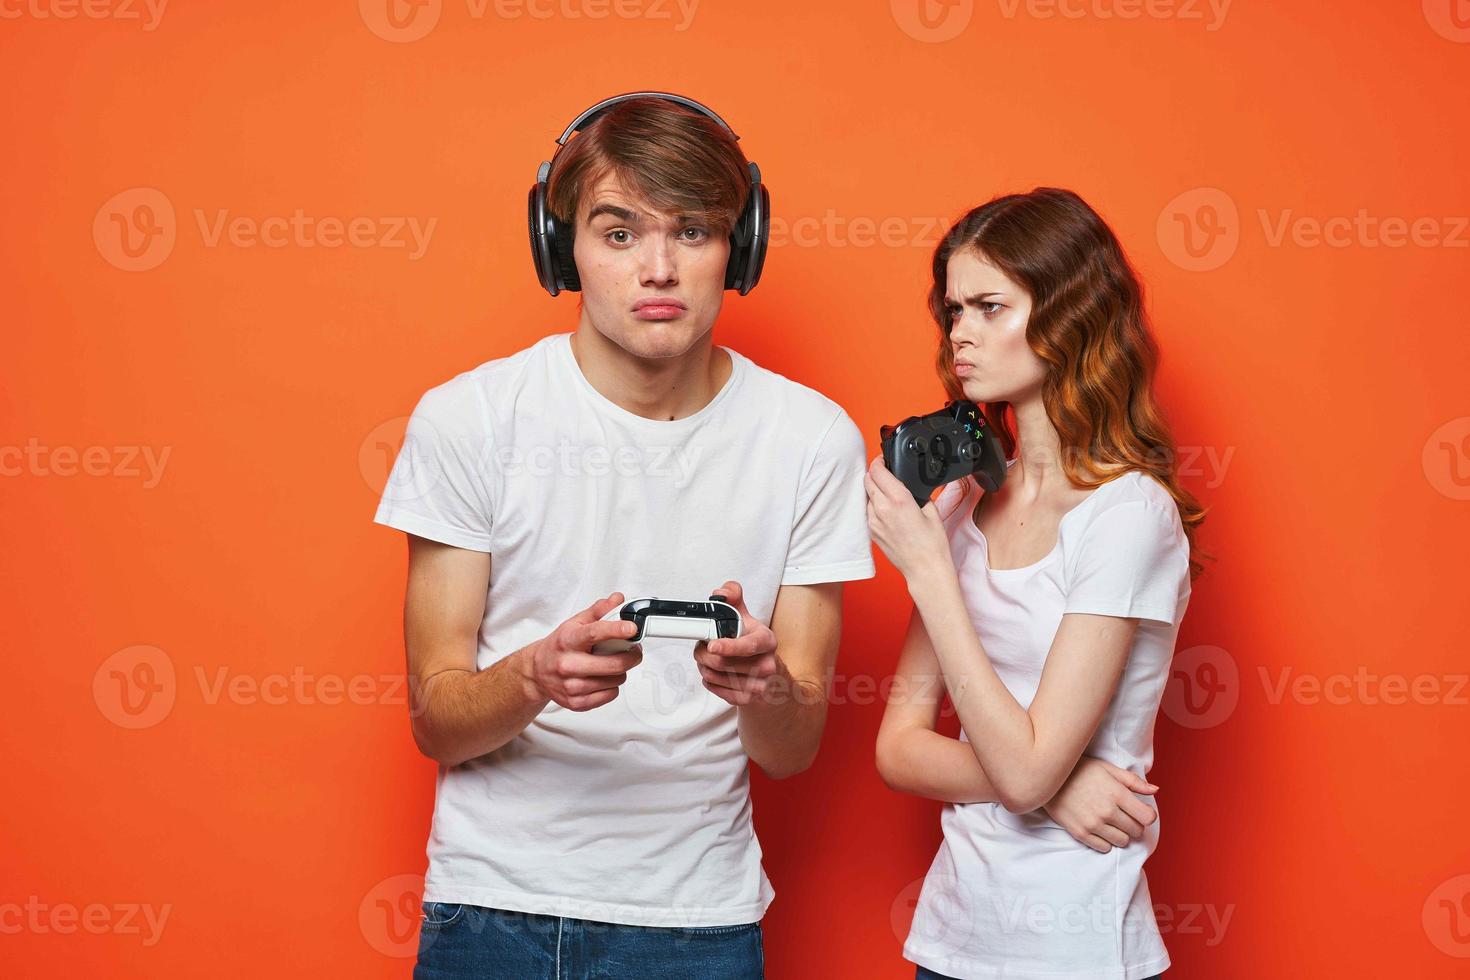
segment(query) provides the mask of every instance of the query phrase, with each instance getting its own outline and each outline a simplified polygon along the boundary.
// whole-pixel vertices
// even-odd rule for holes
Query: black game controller
[[[972,474],[987,492],[998,491],[1006,476],[1006,464],[1000,444],[975,403],[963,399],[947,403],[945,408],[925,416],[912,416],[893,426],[883,425],[880,431],[885,465],[910,491],[920,507],[929,502],[933,489]]]

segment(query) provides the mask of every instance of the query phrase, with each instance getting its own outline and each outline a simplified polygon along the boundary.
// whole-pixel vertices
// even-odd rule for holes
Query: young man
[[[842,582],[874,575],[862,478],[866,453],[859,429],[836,403],[711,341],[727,282],[747,291],[760,272],[745,211],[759,187],[729,128],[698,103],[660,93],[637,93],[602,103],[552,159],[544,202],[572,247],[538,257],[544,284],[583,291],[577,327],[429,389],[419,402],[375,519],[410,535],[405,629],[416,744],[440,763],[416,977],[761,977],[761,918],[773,897],[752,825],[747,759],[776,779],[807,769],[817,752],[839,637]],[[614,617],[626,598],[703,599],[718,591],[738,609],[743,635],[710,643],[650,638],[626,653],[591,652],[594,644],[629,637],[635,627]]]

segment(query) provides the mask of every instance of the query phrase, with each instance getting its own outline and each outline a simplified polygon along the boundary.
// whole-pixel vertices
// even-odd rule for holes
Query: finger
[[[1144,826],[1120,808],[1107,818],[1109,824],[1126,835],[1131,840],[1136,841],[1142,839],[1144,832]]]
[[[594,677],[609,676],[627,672],[642,662],[642,648],[636,646],[629,651],[601,654],[575,652],[566,654],[561,661],[563,675],[569,677]]]
[[[619,693],[618,687],[602,691],[568,698],[563,706],[575,711],[586,711],[606,704],[615,699]]]
[[[1090,833],[1083,835],[1082,842],[1091,849],[1103,854],[1109,853],[1113,845],[1099,836]]]
[[[591,623],[599,620],[614,608],[622,605],[625,597],[619,592],[615,592],[605,598],[598,600],[590,606],[573,616],[570,621],[578,623]]]
[[[1113,845],[1119,847],[1126,847],[1129,842],[1128,835],[1114,827],[1109,825],[1105,825],[1099,829],[1097,835],[1103,838]]]
[[[1103,767],[1120,782],[1133,792],[1137,793],[1150,794],[1157,791],[1158,787],[1131,770],[1127,770],[1102,760],[1098,760]]]
[[[721,660],[733,663],[747,660],[771,652],[772,647],[768,640],[768,629],[758,629],[736,638],[722,638],[705,643],[709,663],[713,666],[721,667]]]
[[[607,640],[629,640],[638,632],[636,624],[621,620],[598,620],[590,623],[577,626],[572,632],[570,645],[572,649],[587,650],[597,643]]]
[[[749,614],[744,605],[743,587],[738,581],[728,580],[711,594],[717,596],[723,596],[723,601],[732,606],[740,613],[743,619]]]
[[[738,691],[754,693],[764,687],[764,680],[744,674],[716,670],[699,663],[698,668],[702,677],[707,683]]]
[[[752,694],[711,680],[707,678],[702,678],[703,685],[713,693],[730,703],[736,705],[742,705],[750,703],[754,698]]]
[[[1157,819],[1157,811],[1148,803],[1131,796],[1127,796],[1119,802],[1119,807],[1134,820],[1145,827],[1151,824]]]

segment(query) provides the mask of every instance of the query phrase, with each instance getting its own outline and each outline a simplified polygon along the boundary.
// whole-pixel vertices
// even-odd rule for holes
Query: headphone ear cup
[[[745,206],[731,231],[731,250],[726,272],[725,289],[738,289],[741,295],[749,294],[759,280],[763,266],[769,241],[770,199],[768,190],[762,181],[759,169],[755,163],[749,163],[752,180],[751,190]]]
[[[561,291],[580,291],[580,280],[573,257],[573,230],[554,216],[547,206],[547,192],[550,163],[543,161],[538,170],[536,183],[531,188],[528,199],[528,219],[531,251],[538,282],[554,297]]]
[[[528,197],[528,217],[529,241],[538,282],[554,297],[560,291],[561,285],[557,271],[557,260],[555,244],[556,234],[555,223],[546,206],[546,175],[549,169],[548,164],[543,163],[538,171],[537,180],[530,190]]]

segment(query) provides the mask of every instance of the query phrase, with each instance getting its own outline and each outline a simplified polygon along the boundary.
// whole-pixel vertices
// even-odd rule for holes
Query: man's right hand
[[[586,711],[612,701],[627,678],[627,671],[642,661],[642,649],[636,645],[626,652],[597,654],[589,652],[595,644],[612,639],[628,640],[637,632],[635,624],[621,620],[602,621],[602,617],[625,602],[623,593],[615,592],[578,613],[561,624],[549,635],[525,649],[525,673],[527,683],[537,698],[552,701],[573,711]]]

